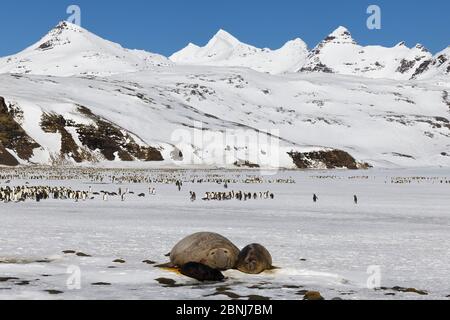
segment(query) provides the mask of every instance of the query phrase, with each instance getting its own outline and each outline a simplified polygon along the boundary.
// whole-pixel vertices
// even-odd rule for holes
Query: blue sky
[[[137,48],[168,55],[182,48],[189,42],[203,45],[222,27],[244,42],[260,47],[278,48],[287,41],[300,36],[310,47],[314,46],[339,25],[347,27],[359,44],[379,44],[390,47],[405,40],[410,47],[420,42],[435,53],[450,45],[450,1],[446,0],[413,1],[409,0],[347,0],[343,1],[329,0],[304,1],[300,0],[280,0],[276,1],[260,0],[179,0],[163,1],[141,0],[72,0],[41,0],[37,1],[9,0],[1,0],[0,5],[0,56],[16,53],[35,42],[59,22],[67,18],[66,9],[71,4],[80,5],[82,12],[82,26],[104,38],[117,42],[128,48]],[[380,5],[382,12],[382,30],[369,30],[366,26],[367,15],[366,10],[370,4]]]

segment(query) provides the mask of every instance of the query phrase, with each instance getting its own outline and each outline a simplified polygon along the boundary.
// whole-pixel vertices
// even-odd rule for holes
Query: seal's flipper
[[[170,262],[168,263],[157,265],[153,266],[156,268],[167,269],[175,269],[178,267],[173,264],[173,263]]]
[[[172,252],[170,252],[166,254],[165,257],[170,257],[171,253]]]
[[[174,265],[174,264],[170,262],[168,263],[154,266],[156,267],[154,268],[158,268],[163,270],[164,271],[175,273],[179,275],[180,275],[180,269],[179,267]]]
[[[267,270],[271,271],[278,270],[282,269],[280,267],[272,266]]]

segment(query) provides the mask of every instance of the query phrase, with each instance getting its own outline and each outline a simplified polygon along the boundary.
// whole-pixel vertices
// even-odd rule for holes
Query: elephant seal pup
[[[204,232],[200,232],[189,236],[180,241],[172,250],[170,254],[170,266],[165,264],[165,267],[181,267],[186,264],[192,262],[199,263],[216,270],[224,271],[235,268],[240,250],[230,241],[226,238],[216,233]]]
[[[272,258],[268,250],[263,246],[259,244],[250,244],[243,249],[238,256],[238,260],[236,268],[240,271],[244,273],[251,274],[259,274],[265,271],[275,269],[272,265]]]
[[[195,279],[201,282],[208,281],[215,281],[219,282],[225,279],[224,275],[218,270],[214,269],[202,264],[194,262],[191,262],[184,265],[180,268],[180,273],[185,276]]]

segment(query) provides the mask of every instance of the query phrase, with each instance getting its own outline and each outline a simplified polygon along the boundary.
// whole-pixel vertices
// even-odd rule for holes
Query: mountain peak
[[[126,49],[116,43],[104,39],[79,26],[66,21],[61,21],[42,38],[37,42],[21,52],[0,61],[0,72],[40,74],[60,76],[87,75],[108,76],[114,74],[141,71],[157,66],[171,65],[170,61],[164,57],[144,51]]]
[[[351,34],[349,30],[342,26],[340,26],[330,34],[325,40],[325,42],[338,43],[356,44],[355,40],[353,39]]]
[[[308,50],[308,46],[307,45],[302,39],[298,38],[296,38],[285,43],[283,47],[280,49],[286,49],[295,48],[306,51]]]
[[[67,21],[63,20],[64,21],[60,21],[54,29],[80,29],[82,28],[78,25],[71,23]]]
[[[345,27],[344,26],[340,26],[334,30],[330,35],[338,37],[337,36],[344,34],[346,34],[350,35],[350,34],[349,30]]]
[[[196,49],[201,48],[199,46],[191,42],[189,44],[188,42],[187,48],[194,48]]]
[[[296,38],[294,39],[289,41],[285,44],[298,45],[305,45],[305,43],[302,39],[298,38]]]
[[[45,51],[53,49],[62,46],[66,46],[72,43],[73,41],[80,42],[80,39],[83,38],[90,33],[79,26],[66,21],[61,21],[52,29],[36,44],[30,48],[26,49]]]
[[[221,40],[233,45],[239,44],[240,42],[239,40],[228,32],[222,29],[218,29],[220,30],[214,35],[213,40]]]
[[[423,45],[419,43],[417,45],[416,43],[415,49],[422,51],[422,52],[429,53],[429,50]]]
[[[88,32],[80,26],[66,21],[61,21],[51,30],[49,31],[48,35],[58,35],[62,34],[66,32],[78,32],[76,33]]]

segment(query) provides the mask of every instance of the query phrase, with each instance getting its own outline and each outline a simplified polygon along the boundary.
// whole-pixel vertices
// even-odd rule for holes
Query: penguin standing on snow
[[[313,201],[315,204],[318,200],[319,199],[317,195],[315,193],[313,196]]]

